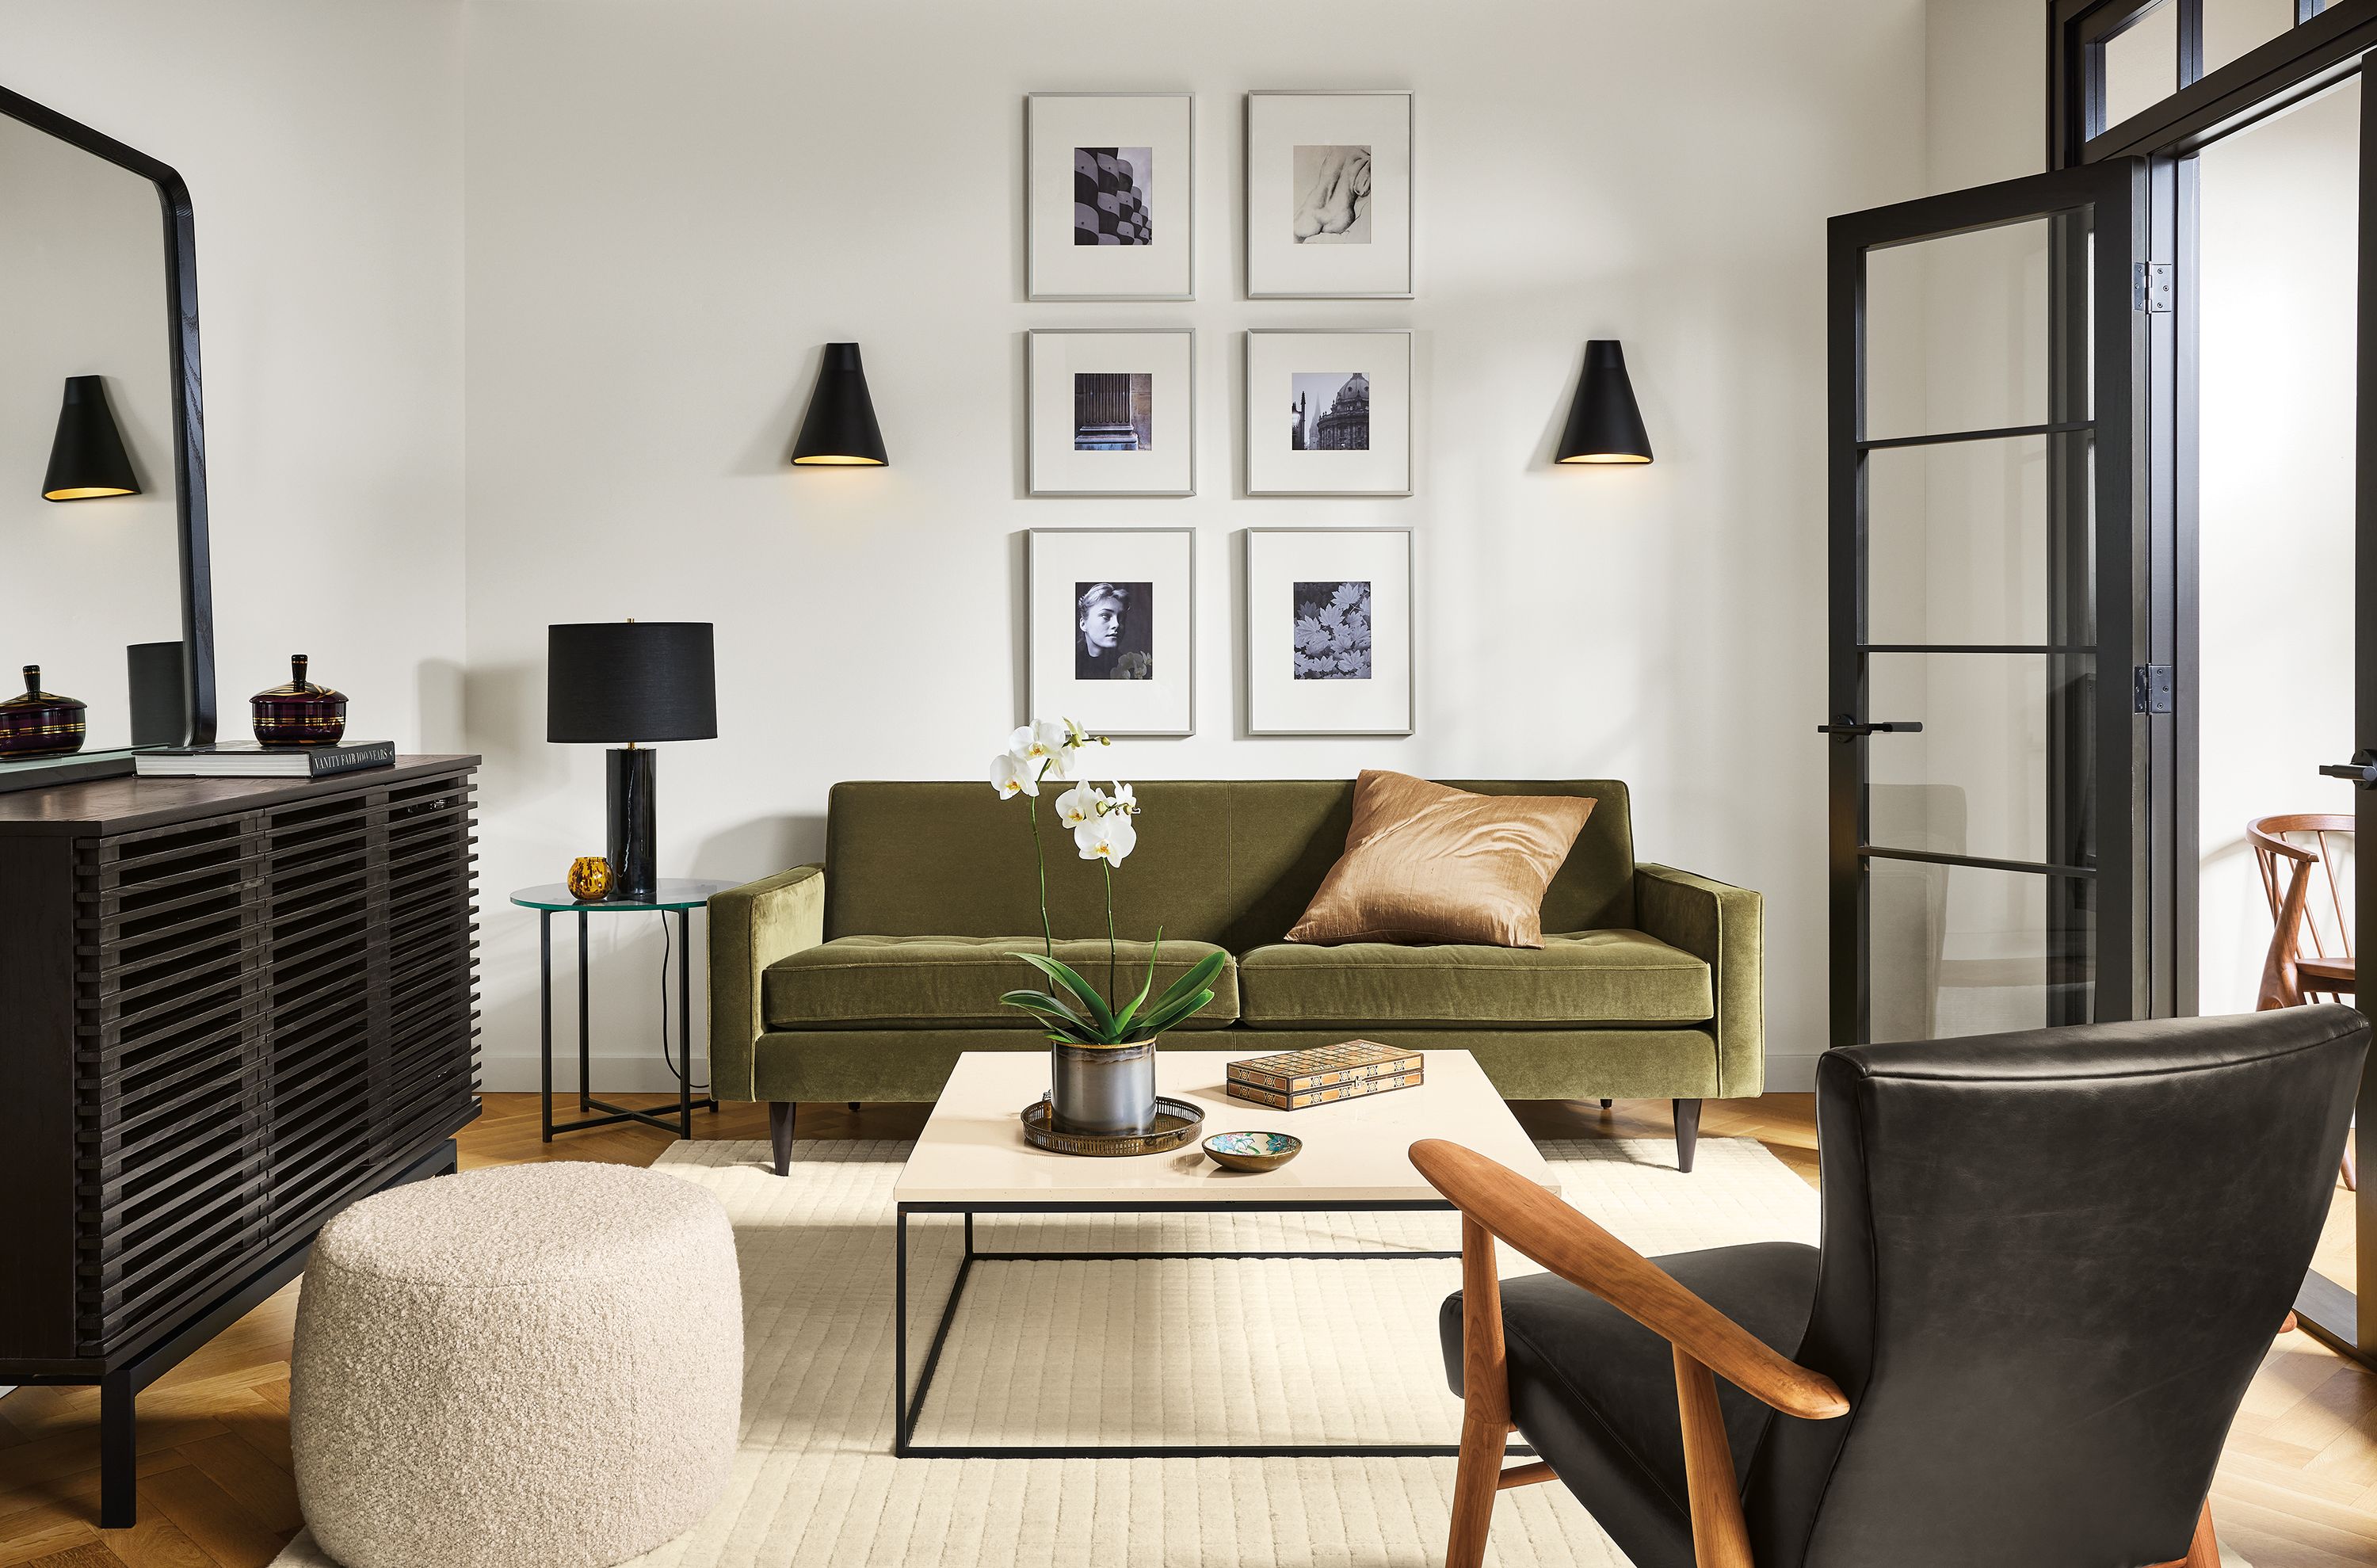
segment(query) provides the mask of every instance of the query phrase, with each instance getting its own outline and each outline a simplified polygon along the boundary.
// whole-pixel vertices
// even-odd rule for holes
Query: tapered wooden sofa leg
[[[775,1173],[780,1177],[788,1177],[797,1103],[770,1101],[769,1106],[769,1124]]]
[[[1689,1173],[1693,1169],[1702,1102],[1700,1098],[1672,1100],[1672,1107],[1679,1171]]]

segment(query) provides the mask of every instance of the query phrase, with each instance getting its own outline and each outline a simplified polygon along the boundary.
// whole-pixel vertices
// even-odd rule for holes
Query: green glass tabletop
[[[660,879],[655,897],[650,902],[628,902],[615,898],[583,902],[573,897],[565,883],[544,884],[517,890],[509,895],[510,904],[535,909],[591,913],[671,911],[700,907],[714,894],[737,885],[734,882],[682,879]]]

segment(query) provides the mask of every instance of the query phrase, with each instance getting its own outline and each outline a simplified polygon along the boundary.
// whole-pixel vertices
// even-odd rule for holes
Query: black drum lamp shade
[[[1616,340],[1593,340],[1587,343],[1583,372],[1556,461],[1563,464],[1644,464],[1654,458],[1624,362],[1621,344]]]
[[[621,621],[554,625],[549,628],[547,721],[549,742],[617,744],[713,738],[717,735],[712,623]]]
[[[797,466],[883,466],[889,461],[873,408],[856,342],[826,344],[820,373],[792,452],[791,462]]]
[[[54,503],[140,494],[139,486],[108,401],[103,377],[93,374],[66,379],[63,403],[42,489],[43,497]]]
[[[712,623],[621,621],[549,626],[547,724],[550,742],[606,744],[606,844],[612,877],[611,900],[650,904],[657,893],[656,753],[640,743],[712,738],[717,735]]]

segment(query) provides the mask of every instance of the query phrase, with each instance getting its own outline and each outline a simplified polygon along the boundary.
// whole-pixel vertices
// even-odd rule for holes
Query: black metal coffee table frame
[[[914,1438],[930,1386],[972,1271],[976,1263],[1043,1262],[1259,1261],[1289,1260],[1375,1262],[1459,1259],[1458,1250],[1148,1251],[985,1251],[974,1245],[974,1215],[1119,1214],[1455,1212],[1441,1199],[1404,1200],[1191,1201],[1161,1203],[1117,1201],[1028,1201],[901,1202],[896,1204],[895,1454],[902,1457],[944,1458],[1435,1457],[1457,1455],[1458,1445],[1415,1443],[1206,1444],[1139,1446],[1022,1445],[966,1446],[917,1443]],[[926,1356],[913,1397],[908,1392],[909,1288],[909,1221],[912,1215],[962,1215],[963,1252]],[[1532,1454],[1533,1449],[1513,1444],[1511,1454]]]

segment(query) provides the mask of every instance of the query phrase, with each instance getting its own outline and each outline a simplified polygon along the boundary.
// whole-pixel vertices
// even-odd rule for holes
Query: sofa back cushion
[[[1284,939],[1344,850],[1355,790],[1351,780],[1139,782],[1138,847],[1114,878],[1117,925],[1122,936],[1146,940],[1161,923],[1167,936],[1213,942],[1236,953]],[[828,820],[825,935],[1001,937],[1038,932],[1038,895],[1025,802],[1000,800],[987,783],[851,782],[832,787]],[[1633,926],[1633,856],[1627,787],[1619,781],[1443,781],[1473,793],[1588,796],[1597,803],[1543,901],[1542,929],[1566,931]],[[1052,790],[1041,801],[1040,831],[1047,851],[1050,918],[1058,937],[1088,937],[1105,930],[1104,891],[1097,865],[1079,859],[1069,834],[1054,821]]]

